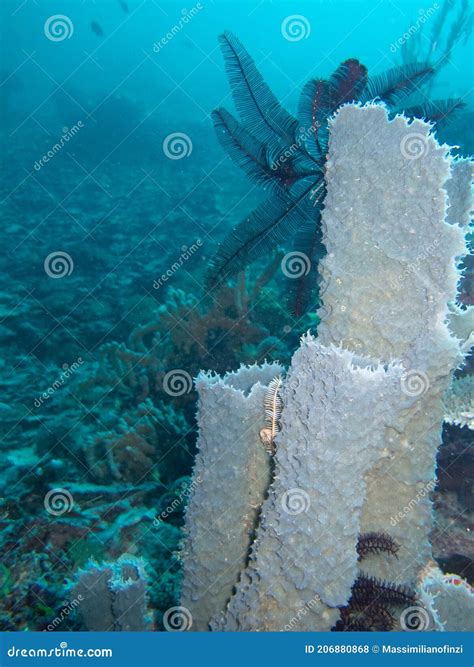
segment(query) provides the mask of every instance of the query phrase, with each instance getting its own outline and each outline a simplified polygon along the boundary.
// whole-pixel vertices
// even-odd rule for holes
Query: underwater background
[[[317,293],[306,313],[296,315],[289,296],[291,279],[280,267],[287,248],[282,243],[215,291],[205,288],[205,275],[219,243],[266,195],[232,164],[217,141],[210,116],[214,108],[233,105],[217,37],[229,29],[244,43],[276,96],[289,111],[296,110],[300,89],[313,76],[327,77],[346,58],[359,58],[373,75],[406,62],[411,53],[422,59],[450,51],[429,93],[434,98],[462,98],[463,106],[436,131],[439,139],[453,145],[465,156],[473,154],[472,5],[464,0],[427,3],[392,1],[208,1],[186,4],[153,0],[3,0],[0,9],[1,60],[0,64],[2,176],[0,202],[2,254],[0,260],[1,403],[0,492],[0,630],[83,630],[80,614],[68,606],[77,573],[94,559],[97,563],[141,558],[149,584],[149,608],[153,626],[161,630],[163,613],[179,601],[180,566],[179,545],[196,444],[196,398],[192,380],[202,368],[220,373],[266,359],[288,363],[302,333],[317,326]],[[439,457],[438,485],[433,492],[436,509],[433,553],[443,570],[473,580],[472,509],[472,431],[445,425]],[[460,301],[472,305],[472,267],[466,266]]]

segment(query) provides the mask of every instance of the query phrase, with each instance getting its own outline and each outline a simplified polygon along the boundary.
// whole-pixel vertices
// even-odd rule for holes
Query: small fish
[[[104,36],[104,33],[101,27],[97,22],[93,21],[94,22],[91,22],[90,26],[93,32],[98,36]]]
[[[119,0],[119,4],[123,11],[128,14],[129,13],[129,9],[127,3],[123,0]]]

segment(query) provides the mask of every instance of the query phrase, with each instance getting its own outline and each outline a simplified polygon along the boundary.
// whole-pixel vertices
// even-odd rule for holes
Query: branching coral
[[[438,70],[449,62],[454,48],[458,45],[466,44],[472,32],[473,27],[474,13],[470,7],[468,0],[444,0],[440,8],[437,4],[425,13],[425,19],[416,28],[415,35],[411,35],[411,39],[404,39],[401,49],[402,62],[410,63],[421,58],[435,63]],[[427,17],[432,19],[432,28],[429,38],[423,28]]]
[[[274,304],[279,302],[278,294],[270,292],[268,284],[281,262],[281,254],[275,253],[271,260],[263,264],[261,276],[253,281],[245,271],[240,272],[234,284],[226,284],[212,294],[210,303],[201,302],[194,296],[187,295],[180,290],[170,289],[166,304],[159,309],[160,330],[166,332],[165,338],[179,353],[181,361],[188,368],[193,369],[198,359],[200,365],[196,368],[196,372],[212,363],[216,371],[223,372],[236,367],[241,363],[251,362],[255,359],[275,359],[289,354],[281,338],[269,334],[276,328],[279,322]]]

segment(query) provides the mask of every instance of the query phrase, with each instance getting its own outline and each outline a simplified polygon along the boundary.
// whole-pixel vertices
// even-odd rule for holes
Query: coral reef
[[[409,107],[409,114],[433,119],[438,139],[472,154],[472,112],[458,99],[418,103],[416,89],[431,90],[431,55],[420,51],[399,67],[374,78],[352,57],[324,81],[312,80],[305,86],[295,118],[282,109],[238,40],[227,33],[224,50],[241,124],[223,109],[214,114],[219,140],[238,166],[225,158],[209,122],[211,95],[197,112],[190,103],[194,85],[175,96],[150,58],[127,70],[128,57],[113,59],[113,35],[83,63],[79,71],[69,58],[82,54],[79,22],[72,42],[48,43],[33,7],[24,2],[7,37],[5,72],[0,78],[5,99],[0,129],[3,169],[0,187],[1,245],[0,332],[2,336],[0,426],[0,630],[12,631],[171,629],[167,611],[183,602],[193,613],[193,629],[263,626],[289,630],[316,627],[351,629],[399,628],[400,593],[413,593],[418,606],[423,589],[402,577],[397,563],[407,555],[402,525],[364,524],[369,480],[358,473],[354,497],[334,483],[341,472],[339,445],[353,461],[351,426],[331,437],[331,420],[300,401],[305,385],[327,410],[343,387],[314,380],[325,363],[341,364],[361,398],[376,401],[362,379],[366,374],[372,386],[403,371],[395,349],[383,361],[368,348],[363,359],[335,338],[335,346],[314,339],[316,324],[330,321],[330,306],[316,313],[318,283],[326,290],[327,273],[318,280],[318,263],[323,254],[321,216],[326,190],[325,177],[329,120],[335,108],[363,93],[363,102],[378,94],[392,110]],[[454,385],[433,380],[446,418],[435,486],[432,477],[401,510],[416,518],[412,505],[434,509],[429,540],[439,568],[474,581],[471,421],[466,368],[456,370]],[[263,222],[275,223],[275,211],[287,217],[284,203],[302,195],[304,202],[293,218],[299,229],[278,226],[254,252],[252,267],[239,250],[231,277],[204,295],[201,288],[218,246],[236,249]],[[449,327],[464,355],[472,344],[468,306],[473,304],[473,260],[458,257],[459,293],[449,304]],[[472,162],[456,158],[445,186],[449,202],[445,222],[468,231]],[[436,49],[432,59],[442,68],[469,31],[464,0],[450,1],[442,9],[448,40],[439,39],[444,28],[436,18]],[[334,549],[341,523],[327,536],[319,519],[337,513],[333,498],[352,513],[338,567],[349,567],[338,584],[327,560],[314,572],[324,549]],[[363,424],[369,449],[354,460],[352,475],[376,461],[385,467],[393,451],[380,447],[380,435]],[[425,260],[437,256],[440,246],[431,247],[407,266],[393,288],[406,299],[413,276],[427,276]],[[297,542],[308,562],[286,573],[288,546],[279,529],[292,533],[293,523],[302,526]],[[164,139],[182,130],[193,149],[181,162],[166,155]],[[285,581],[272,583],[267,596],[254,577],[266,574],[275,560]],[[359,269],[373,260],[354,227],[350,229]],[[347,307],[352,279],[344,282],[332,309]],[[299,381],[295,366],[308,352],[312,374]],[[288,262],[288,251],[304,250],[302,272]],[[258,597],[262,619],[238,607]],[[466,90],[461,76],[435,96]],[[350,399],[344,424],[362,421]],[[311,479],[299,443],[315,455]],[[306,331],[304,346],[296,354],[288,379],[283,371]],[[320,538],[320,552],[300,544],[316,533]],[[65,264],[55,274],[47,260],[57,253]],[[372,143],[373,159],[383,174],[379,153],[386,148]],[[433,578],[449,597],[453,588],[435,574]],[[246,175],[263,185],[263,191],[247,187]],[[344,311],[351,317],[362,311],[363,301]],[[287,596],[292,613],[284,615],[272,596],[283,606]],[[309,488],[285,487],[294,476]],[[123,30],[114,33],[123,57]],[[298,514],[307,496],[312,500],[307,513]],[[438,173],[435,168],[427,191],[433,191]],[[407,157],[408,170],[424,163]],[[131,601],[137,614],[121,615]],[[439,593],[434,583],[425,583],[433,597]],[[380,405],[394,397],[383,389]],[[402,325],[393,321],[393,331],[403,336]],[[180,65],[194,62],[192,49]],[[402,395],[402,404],[410,407],[413,398]],[[291,424],[291,414],[300,416],[302,424]],[[348,175],[365,179],[370,170],[362,172]],[[427,396],[412,403],[422,409]],[[386,596],[378,606],[370,597]],[[241,416],[248,409],[247,431]],[[263,123],[251,115],[263,111]],[[377,211],[384,218],[385,199]],[[420,301],[424,313],[433,305]]]
[[[236,592],[229,598],[227,581],[218,598],[221,609],[209,625],[216,630],[275,630],[292,627],[300,609],[312,601],[310,611],[299,620],[298,629],[336,630],[339,607],[349,609],[341,624],[356,622],[356,629],[388,629],[397,625],[389,605],[406,606],[417,604],[424,570],[431,557],[432,504],[429,496],[436,484],[435,469],[444,413],[443,399],[457,367],[463,362],[466,338],[457,338],[449,327],[450,305],[456,301],[459,278],[458,263],[466,253],[465,229],[452,218],[457,210],[464,217],[465,188],[450,186],[453,207],[448,221],[449,202],[444,183],[457,176],[447,146],[439,146],[428,123],[399,116],[390,121],[383,105],[343,106],[332,121],[326,172],[327,194],[322,219],[326,255],[320,264],[323,300],[317,338],[304,337],[282,385],[281,430],[275,438],[274,474],[256,524],[248,563],[235,580]],[[195,567],[191,548],[203,538],[204,525],[194,510],[186,516],[189,539],[184,555],[184,601],[191,600],[192,579],[186,559]],[[362,574],[358,574],[360,537],[386,530],[398,549],[375,549],[364,554]],[[211,517],[230,506],[221,492],[218,503],[213,492]],[[376,598],[380,600],[379,621],[366,615]],[[473,311],[458,310],[459,320],[469,322]],[[216,545],[219,552],[227,550],[225,534]],[[217,409],[213,412],[214,428],[221,422]],[[353,612],[361,612],[365,618],[352,619]],[[236,402],[226,413],[240,410]],[[206,487],[198,509],[205,505]],[[207,465],[203,458],[199,465],[199,472]],[[208,552],[205,567],[210,568]]]
[[[94,201],[94,220],[106,219],[106,232],[98,225],[92,236],[81,240],[77,227],[68,227],[61,238],[74,260],[75,270],[65,280],[51,280],[42,269],[33,276],[23,268],[31,264],[31,247],[23,240],[25,231],[17,223],[21,206],[27,208],[34,228],[49,212],[51,225],[34,244],[34,255],[55,247],[55,213],[46,209],[40,195],[44,187],[55,193],[56,182],[45,169],[27,192],[21,188],[6,199],[2,209],[4,226],[0,232],[6,248],[18,247],[10,275],[11,289],[0,294],[0,313],[5,339],[10,342],[9,357],[2,360],[2,456],[0,460],[0,538],[5,549],[1,621],[3,629],[45,630],[65,603],[63,582],[92,557],[99,563],[114,563],[125,553],[141,554],[146,560],[150,603],[156,627],[161,629],[163,613],[177,602],[181,565],[176,555],[183,521],[182,489],[189,481],[195,446],[195,395],[191,379],[213,361],[220,372],[237,368],[241,362],[279,358],[286,362],[305,324],[284,328],[290,318],[281,302],[278,283],[271,284],[282,255],[263,258],[260,280],[241,273],[237,282],[204,303],[194,296],[195,284],[205,265],[192,256],[177,279],[180,289],[170,283],[155,290],[152,280],[174,261],[176,250],[165,241],[164,230],[156,229],[153,238],[142,235],[141,223],[152,207],[162,214],[151,177],[126,198],[130,180],[142,181],[144,172],[130,164],[125,171],[105,164],[96,175],[98,181],[111,184],[112,199],[94,182],[86,181],[77,194],[74,189],[78,176],[65,154],[56,156],[61,175],[56,188],[73,190],[67,206],[77,220]],[[229,185],[220,192],[213,185],[203,199],[201,222],[209,227],[216,216],[228,215]],[[68,490],[74,501],[73,509],[55,518],[47,514],[43,500],[56,487]],[[186,246],[195,233],[184,213],[166,219],[176,227],[175,242]],[[180,395],[170,395],[163,386],[167,372],[185,369],[189,381]],[[71,613],[56,629],[81,629],[83,617]],[[164,168],[160,175],[170,195],[176,190],[174,176]],[[121,271],[113,272],[117,257],[124,257]],[[228,178],[233,194],[238,191],[234,178]],[[105,276],[96,286],[98,270]],[[141,250],[129,256],[130,246]],[[9,160],[25,158],[21,152]],[[157,527],[153,520],[163,513]]]

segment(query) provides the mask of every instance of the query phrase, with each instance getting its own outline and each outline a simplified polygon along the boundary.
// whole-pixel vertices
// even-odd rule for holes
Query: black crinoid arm
[[[297,315],[303,314],[315,299],[318,260],[324,255],[321,228],[321,216],[325,194],[324,167],[328,146],[329,120],[341,105],[352,102],[369,102],[375,100],[385,103],[393,112],[402,112],[404,103],[411,102],[406,114],[440,122],[463,104],[455,99],[433,102],[420,98],[423,88],[433,78],[434,70],[428,63],[415,63],[393,68],[382,74],[369,78],[366,67],[355,59],[345,60],[327,80],[313,79],[303,87],[296,118],[282,107],[262,77],[249,53],[232,33],[226,31],[219,39],[234,102],[240,121],[225,109],[215,109],[212,116],[218,140],[233,162],[239,166],[251,180],[264,188],[271,195],[232,230],[220,245],[211,262],[207,277],[207,288],[211,289],[232,278],[250,263],[263,256],[268,256],[281,244],[293,251],[305,255],[310,269],[291,282],[292,311]]]
[[[376,554],[385,553],[390,554],[396,557],[400,546],[389,534],[379,531],[374,531],[359,535],[357,546],[357,550],[360,560],[371,554]]]
[[[282,108],[258,71],[252,59],[237,38],[226,32],[220,39],[235,105],[240,117],[240,122],[224,109],[217,109],[212,115],[218,139],[230,157],[246,174],[250,179],[263,187],[271,196],[261,204],[228,235],[219,247],[212,261],[207,280],[209,288],[234,276],[249,263],[260,257],[271,254],[278,245],[284,243],[312,220],[317,229],[318,212],[313,200],[313,192],[323,181],[323,154],[309,154],[305,144],[305,135],[298,120]]]

